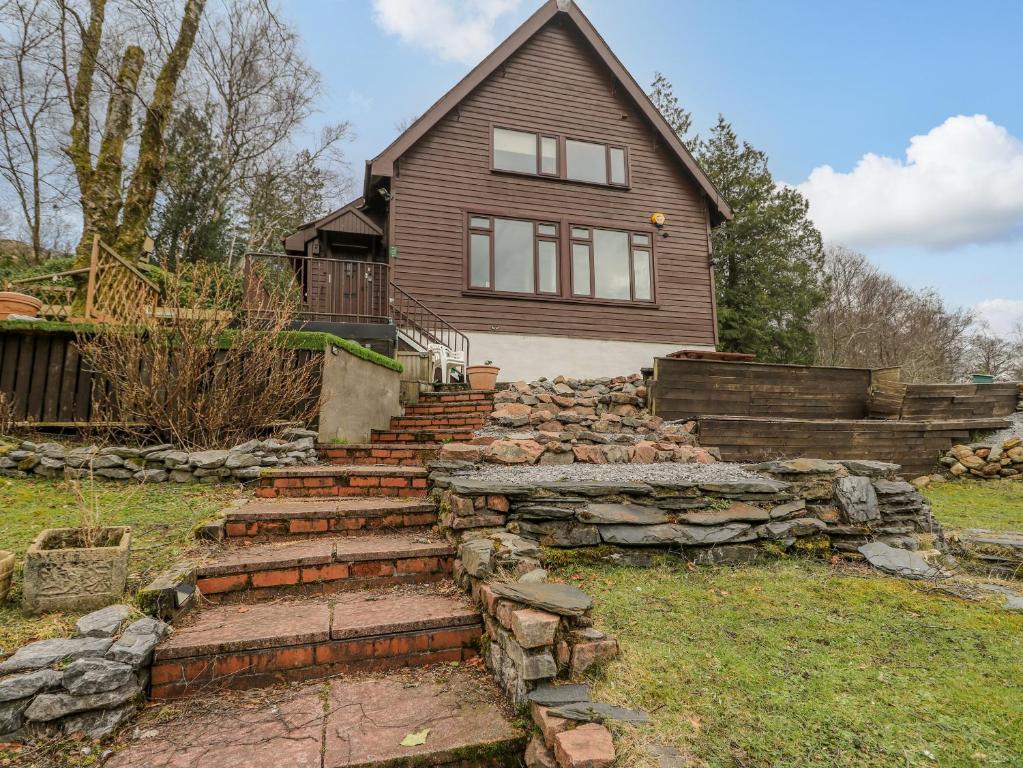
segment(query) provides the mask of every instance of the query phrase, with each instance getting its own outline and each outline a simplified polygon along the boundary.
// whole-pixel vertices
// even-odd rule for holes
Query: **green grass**
[[[1014,530],[1023,531],[1023,482],[1002,480],[979,481],[964,480],[928,486],[923,492],[931,502],[934,515],[946,528],[984,528],[996,530]]]
[[[178,560],[193,543],[192,528],[223,508],[236,492],[234,487],[166,484],[144,485],[96,481],[95,487],[100,503],[103,524],[132,526],[132,541],[128,589],[132,592],[145,585],[160,571]],[[7,603],[0,605],[0,649],[12,649],[29,641],[67,633],[78,614],[49,614],[38,617],[26,616],[20,609],[21,560],[32,540],[45,528],[78,526],[79,515],[73,492],[64,481],[37,479],[0,479],[0,547],[15,552],[19,559],[14,587]]]
[[[929,591],[922,585],[875,575],[861,568],[797,559],[743,567],[701,567],[691,570],[664,562],[651,570],[582,563],[562,567],[557,572],[595,597],[595,624],[619,639],[623,654],[594,679],[597,698],[651,711],[653,725],[623,732],[621,766],[656,766],[644,754],[643,744],[657,741],[675,746],[703,768],[951,766],[1019,766],[1023,750],[1023,616],[999,609],[995,603],[972,603]]]

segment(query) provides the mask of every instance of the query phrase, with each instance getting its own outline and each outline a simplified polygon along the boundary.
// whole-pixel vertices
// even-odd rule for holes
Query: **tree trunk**
[[[122,220],[115,247],[125,258],[134,259],[141,250],[154,204],[157,189],[162,178],[166,162],[165,132],[171,115],[177,85],[190,55],[206,0],[187,0],[177,39],[157,78],[153,97],[148,107],[140,141],[138,161],[125,198]]]

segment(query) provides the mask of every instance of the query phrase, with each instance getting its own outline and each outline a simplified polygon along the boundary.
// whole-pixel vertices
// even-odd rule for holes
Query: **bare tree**
[[[859,367],[902,367],[903,380],[913,382],[935,382],[960,380],[966,373],[969,332],[974,319],[970,311],[947,308],[938,294],[930,290],[914,291],[899,283],[894,277],[880,271],[861,254],[837,246],[827,249],[826,269],[830,278],[831,295],[815,316],[814,329],[818,349],[817,362],[824,365]]]
[[[980,321],[975,332],[969,338],[968,364],[973,372],[992,375],[998,380],[1009,381],[1018,378],[1023,360],[1023,344],[1010,337],[1002,337],[995,333],[986,322]]]
[[[57,200],[63,198],[63,191],[48,141],[62,100],[57,72],[50,62],[56,35],[50,4],[44,0],[13,0],[0,8],[0,152],[0,175],[12,190],[31,246],[31,262],[38,263],[44,259],[46,251],[43,244],[46,211]]]

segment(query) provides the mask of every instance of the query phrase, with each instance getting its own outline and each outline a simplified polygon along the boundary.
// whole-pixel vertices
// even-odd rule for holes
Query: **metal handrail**
[[[399,332],[412,342],[426,349],[429,344],[440,344],[454,352],[463,352],[468,361],[469,343],[468,337],[393,282],[389,283],[392,293],[390,300],[392,317]]]

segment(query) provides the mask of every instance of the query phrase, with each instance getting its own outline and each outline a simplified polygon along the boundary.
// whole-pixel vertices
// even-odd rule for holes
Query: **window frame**
[[[657,305],[657,284],[654,251],[655,238],[651,232],[615,228],[604,225],[590,225],[570,222],[568,232],[570,240],[570,295],[574,298],[619,304]],[[627,237],[630,292],[630,299],[617,299],[595,296],[596,276],[594,246],[595,242],[593,234],[594,230],[624,233]],[[574,245],[585,245],[589,252],[589,294],[576,293],[574,249]],[[648,254],[648,268],[650,279],[650,298],[637,298],[636,287],[635,254],[638,250]],[[587,229],[587,238],[575,237],[573,229]],[[647,245],[636,244],[635,239],[636,235],[648,237]]]
[[[556,218],[540,219],[509,214],[486,214],[475,211],[466,213],[466,234],[465,285],[468,292],[474,293],[495,294],[503,296],[556,298],[562,296],[561,243],[562,222]],[[501,290],[496,287],[495,219],[500,219],[523,222],[531,224],[533,235],[532,246],[533,288],[532,292]],[[489,237],[489,288],[472,285],[472,239],[473,235]],[[555,247],[555,289],[552,293],[540,290],[540,241],[553,243]],[[544,225],[552,225],[556,227],[554,236],[541,234],[539,228]],[[474,227],[471,220],[484,218],[489,220],[489,228]]]
[[[597,139],[570,134],[561,134],[547,130],[517,127],[502,123],[489,124],[489,159],[490,171],[494,173],[507,174],[528,178],[537,178],[552,179],[568,183],[626,190],[631,189],[631,161],[629,145],[621,142]],[[496,167],[495,131],[500,130],[530,134],[535,137],[535,158],[537,171],[534,173]],[[567,174],[567,141],[571,141],[604,146],[606,182],[581,180],[569,178]],[[625,179],[622,183],[612,182],[612,170],[611,151],[614,149],[623,150]],[[553,139],[555,143],[555,161],[556,171],[552,173],[543,171],[543,139]]]

